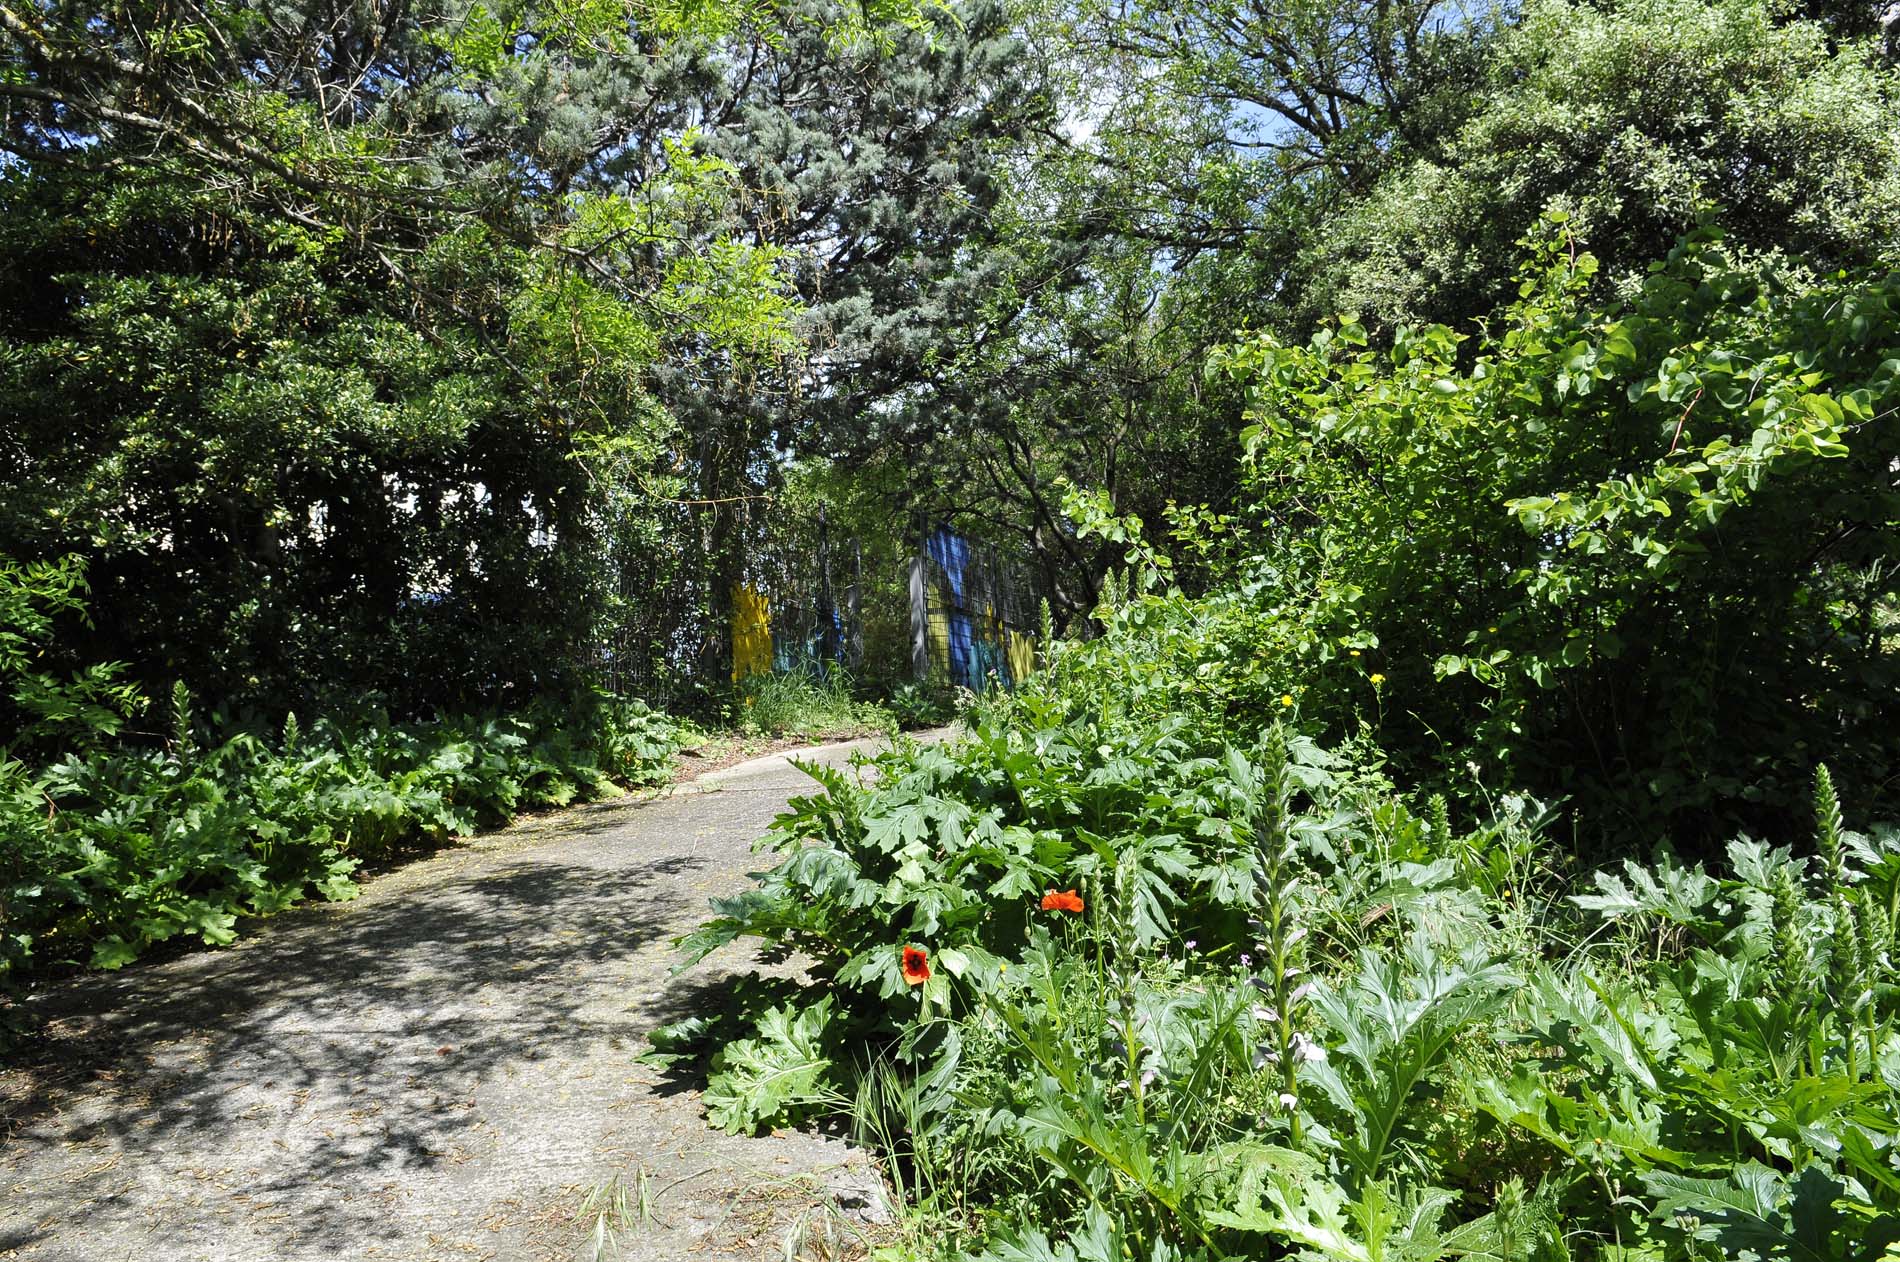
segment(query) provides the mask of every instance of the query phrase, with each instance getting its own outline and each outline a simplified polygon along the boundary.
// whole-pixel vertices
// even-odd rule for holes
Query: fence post
[[[847,639],[845,654],[848,666],[855,672],[862,672],[864,651],[862,618],[860,606],[863,576],[861,539],[853,539],[853,571],[851,584],[847,593],[846,631]]]
[[[819,624],[819,652],[827,677],[838,664],[840,652],[834,594],[831,584],[828,527],[825,506],[821,503],[818,508],[817,521],[817,554],[818,582],[816,596]]]
[[[912,637],[911,658],[913,676],[918,683],[926,682],[929,674],[928,629],[928,613],[926,591],[925,558],[921,544],[911,560],[909,576],[910,618]]]

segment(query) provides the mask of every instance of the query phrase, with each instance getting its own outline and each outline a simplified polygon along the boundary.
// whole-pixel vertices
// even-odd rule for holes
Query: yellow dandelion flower
[[[1385,674],[1374,672],[1370,677],[1371,682],[1376,686],[1383,684],[1386,678]]]
[[[1280,701],[1283,707],[1289,707],[1293,705],[1295,700],[1291,694],[1282,694]]]

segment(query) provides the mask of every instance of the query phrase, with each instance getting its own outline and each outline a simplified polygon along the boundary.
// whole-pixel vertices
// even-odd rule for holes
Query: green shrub
[[[1574,901],[1624,929],[1622,945],[1649,958],[1638,970],[1616,966],[1617,955],[1541,965],[1531,976],[1521,1035],[1535,1047],[1507,1077],[1479,1081],[1469,1088],[1486,1112],[1551,1144],[1575,1182],[1615,1185],[1650,1211],[1657,1240],[1687,1256],[1879,1259],[1900,1237],[1900,1042],[1893,1026],[1900,1007],[1893,956],[1893,927],[1900,904],[1900,833],[1845,834],[1831,780],[1823,767],[1817,796],[1818,852],[1810,857],[1745,839],[1729,845],[1727,872],[1719,876],[1669,863],[1595,875],[1596,891]]]
[[[603,697],[598,715],[599,766],[617,781],[633,785],[660,784],[671,770],[675,754],[702,735],[694,724],[653,709],[639,699]]]
[[[616,778],[637,783],[664,773],[675,745],[659,718],[635,706],[608,709],[602,735],[577,739],[567,717],[548,714],[398,725],[380,719],[349,725],[322,720],[305,729],[292,717],[278,739],[238,730],[203,748],[189,734],[163,748],[101,747],[33,769],[15,759],[0,764],[0,791],[9,855],[0,874],[15,951],[41,967],[72,963],[118,968],[157,943],[185,934],[215,946],[233,940],[238,917],[267,914],[306,897],[348,898],[356,891],[352,874],[361,864],[509,820],[517,812],[597,796]]]
[[[1558,215],[1533,240],[1517,303],[1474,338],[1437,326],[1401,332],[1387,348],[1347,320],[1296,348],[1260,336],[1217,365],[1250,387],[1250,425],[1244,433],[1245,517],[1258,527],[1206,614],[1213,631],[1198,650],[1226,693],[1264,719],[1272,700],[1247,682],[1262,672],[1296,680],[1303,712],[1343,735],[1363,716],[1409,775],[1466,791],[1465,763],[1476,762],[1485,782],[1567,799],[1601,855],[1662,836],[1715,849],[1733,831],[1798,827],[1808,760],[1826,750],[1852,800],[1884,806],[1900,756],[1888,703],[1898,677],[1891,630],[1900,602],[1891,470],[1900,455],[1900,271],[1814,277],[1780,259],[1738,254],[1706,230],[1688,238],[1621,303],[1590,299],[1595,260],[1572,249]]]
[[[906,683],[895,688],[883,703],[900,729],[911,730],[940,726],[949,722],[955,717],[956,708],[952,699],[941,690],[924,684]]]
[[[635,701],[591,696],[574,705],[543,704],[520,715],[452,718],[400,725],[373,713],[352,721],[325,718],[306,727],[293,715],[273,734],[231,724],[198,724],[182,685],[174,689],[166,739],[132,739],[121,728],[145,700],[119,681],[115,665],[93,666],[64,681],[31,668],[41,646],[57,632],[57,616],[83,615],[83,569],[70,561],[38,566],[0,565],[0,680],[15,711],[28,717],[0,755],[0,981],[59,965],[118,968],[160,942],[187,935],[214,946],[233,940],[239,917],[268,914],[305,897],[348,898],[356,891],[352,874],[364,863],[504,821],[523,809],[560,805],[607,791],[614,781],[642,784],[664,776],[686,730]]]
[[[655,1039],[675,1061],[696,1038],[724,1044],[707,1064],[713,1121],[735,1131],[837,1114],[885,1151],[910,1213],[940,1255],[994,1260],[1437,1259],[1785,1259],[1875,1262],[1900,1234],[1900,1042],[1892,942],[1900,876],[1900,833],[1848,834],[1824,774],[1814,858],[1743,840],[1721,876],[1669,862],[1597,873],[1576,897],[1537,838],[1549,815],[1521,796],[1498,800],[1490,823],[1459,830],[1443,797],[1413,808],[1387,782],[1366,742],[1328,752],[1280,725],[1243,748],[1228,744],[1233,720],[1192,705],[1165,714],[1171,677],[1131,647],[1163,641],[1195,617],[1191,603],[1118,594],[1098,642],[1057,647],[1050,670],[1015,695],[981,702],[964,741],[879,755],[868,786],[823,767],[762,843],[777,863],[684,942],[689,962],[741,936],[799,952],[813,980],[803,992],[759,986],[752,1022],[690,1022]]]

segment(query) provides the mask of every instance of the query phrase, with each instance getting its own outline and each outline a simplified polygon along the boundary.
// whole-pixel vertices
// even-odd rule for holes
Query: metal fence
[[[1039,610],[1029,569],[1012,557],[941,526],[921,537],[906,569],[901,543],[893,538],[870,560],[858,538],[836,538],[823,513],[795,516],[747,505],[715,531],[704,514],[681,509],[674,520],[640,517],[637,532],[617,539],[611,553],[613,590],[596,656],[599,673],[610,688],[664,707],[689,710],[719,705],[734,684],[755,673],[844,670],[861,684],[880,690],[907,679],[939,686],[1014,687],[1034,669]]]
[[[864,650],[860,606],[863,575],[862,551],[856,541],[834,545],[822,509],[816,516],[815,529],[796,542],[781,540],[749,558],[743,578],[734,587],[731,605],[732,678],[736,681],[759,671],[821,673],[835,667],[854,673],[862,667]]]
[[[999,552],[940,525],[923,539],[911,566],[912,673],[917,680],[947,683],[978,690],[991,685],[1014,687],[1034,670],[1039,613],[1035,589],[1026,577],[1028,568]]]
[[[611,589],[594,655],[597,672],[608,688],[664,707],[689,711],[719,702],[735,681],[758,671],[823,671],[833,665],[856,674],[865,662],[860,607],[864,563],[856,540],[835,543],[821,513],[808,517],[771,512],[763,504],[723,508],[725,520],[686,506],[655,521],[650,510],[631,531],[612,537],[607,556]]]

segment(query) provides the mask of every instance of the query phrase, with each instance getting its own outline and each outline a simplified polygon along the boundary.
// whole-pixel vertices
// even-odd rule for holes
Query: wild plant
[[[1208,1178],[1220,1171],[1210,1157],[1221,1135],[1241,1124],[1237,1077],[1251,1075],[1244,1013],[1248,992],[1244,987],[1212,986],[1181,990],[1144,975],[1138,978],[1106,958],[1065,950],[1044,933],[1028,949],[1012,983],[986,991],[983,1000],[1016,1059],[1034,1068],[1018,1104],[990,1101],[993,1121],[1011,1128],[1057,1182],[1042,1203],[1043,1210],[1070,1217],[1078,1203],[1102,1210],[1114,1241],[1155,1257],[1220,1257],[1216,1234],[1200,1195]],[[1026,1248],[1043,1233],[1025,1226],[1001,1234]],[[1094,1229],[1084,1213],[1075,1239],[1088,1239]],[[1108,932],[1128,946],[1134,937],[1111,927]]]
[[[1870,838],[1844,832],[1830,777],[1816,775],[1815,861],[1744,839],[1729,846],[1729,873],[1720,877],[1668,863],[1597,874],[1597,891],[1575,901],[1612,920],[1665,921],[1685,934],[1690,945],[1617,982],[1589,962],[1537,971],[1530,988],[1531,1026],[1545,1051],[1538,1060],[1520,1062],[1514,1077],[1479,1087],[1492,1114],[1545,1140],[1567,1156],[1574,1175],[1604,1190],[1606,1200],[1645,1207],[1652,1221],[1640,1224],[1619,1213],[1593,1215],[1597,1228],[1615,1237],[1650,1234],[1692,1250],[1709,1246],[1772,1258],[1872,1260],[1900,1238],[1900,1178],[1893,1160],[1900,1127],[1900,1046],[1891,1033],[1892,962],[1881,910],[1882,878],[1900,856],[1894,837]]]
[[[190,935],[211,946],[232,941],[240,916],[268,915],[304,897],[348,898],[356,891],[354,875],[363,863],[502,821],[524,807],[558,804],[607,790],[610,770],[600,760],[615,738],[594,727],[599,710],[393,724],[383,717],[350,724],[324,719],[307,726],[288,715],[279,735],[200,722],[184,687],[172,689],[169,730],[162,746],[107,742],[34,768],[0,756],[0,822],[21,844],[0,849],[0,907],[7,913],[7,933],[0,940],[0,975],[31,960],[40,967],[72,963],[115,969],[159,942]],[[624,744],[612,756],[614,774],[633,780],[664,768],[675,744],[649,714],[642,719],[655,740],[643,751]]]
[[[1297,921],[1300,904],[1294,837],[1288,825],[1293,790],[1285,730],[1276,723],[1265,737],[1257,776],[1236,763],[1236,778],[1253,779],[1251,828],[1255,848],[1254,909],[1249,925],[1262,965],[1248,980],[1266,1001],[1254,1014],[1267,1033],[1255,1056],[1256,1066],[1267,1070],[1277,1079],[1278,1097],[1294,1147],[1303,1141],[1300,1101],[1300,1066],[1323,1058],[1324,1053],[1301,1027],[1300,1013],[1314,986],[1305,977],[1303,950],[1308,930]]]
[[[739,726],[751,732],[772,736],[807,735],[836,732],[869,733],[893,731],[898,725],[890,710],[856,698],[848,674],[834,665],[752,675],[739,685],[737,715]]]
[[[1107,924],[1112,947],[1105,975],[1111,990],[1126,1075],[1122,1082],[1133,1098],[1137,1124],[1145,1123],[1144,1095],[1151,1073],[1143,1068],[1143,1038],[1137,1019],[1136,990],[1141,969],[1136,923],[1140,857],[1138,850],[1119,857],[1112,870],[1113,901],[1108,906]]]
[[[1350,1186],[1359,1190],[1382,1178],[1412,1122],[1419,1093],[1450,1057],[1459,1039],[1501,1010],[1517,978],[1478,944],[1451,960],[1440,959],[1429,937],[1419,932],[1397,952],[1363,952],[1349,983],[1317,986],[1310,1001],[1331,1034],[1329,1054],[1311,1067],[1310,1076],[1349,1123],[1335,1133]]]
[[[1251,757],[1228,751],[1222,728],[1168,710],[1165,669],[1126,651],[1098,664],[1097,646],[1120,635],[1173,645],[1168,599],[1151,593],[1119,603],[1102,640],[1065,648],[1059,668],[973,708],[968,741],[885,755],[869,782],[826,771],[765,841],[777,864],[687,944],[697,953],[744,934],[807,953],[816,987],[777,1014],[787,1031],[821,999],[831,1004],[810,1092],[731,1115],[754,1127],[815,1107],[854,1081],[845,1048],[872,1047],[917,1094],[909,1111],[887,1106],[885,1131],[918,1194],[967,1225],[971,1252],[986,1258],[1374,1259],[1618,1257],[1693,1262],[1750,1249],[1763,1258],[1870,1262],[1895,1234],[1893,1082],[1900,1080],[1892,959],[1900,838],[1848,832],[1823,781],[1811,854],[1738,841],[1721,875],[1667,861],[1596,874],[1591,890],[1563,903],[1543,806],[1511,793],[1490,800],[1492,817],[1457,825],[1449,798],[1413,811],[1363,752],[1323,753],[1288,722],[1264,732]],[[906,949],[928,957],[929,975],[912,983]],[[754,1089],[728,1072],[714,1099]]]
[[[903,684],[894,689],[883,703],[883,708],[887,710],[899,728],[907,730],[937,726],[949,721],[955,712],[951,698],[946,690],[913,682]]]

